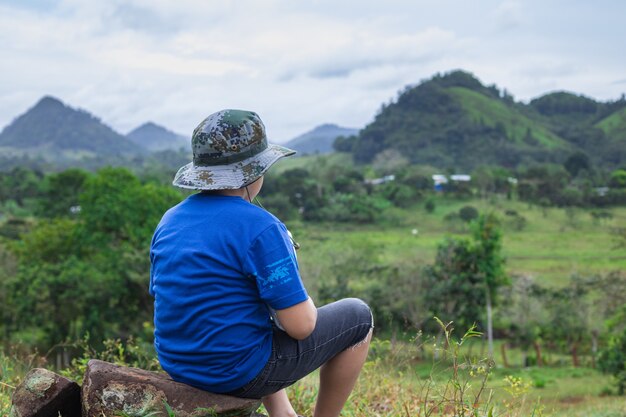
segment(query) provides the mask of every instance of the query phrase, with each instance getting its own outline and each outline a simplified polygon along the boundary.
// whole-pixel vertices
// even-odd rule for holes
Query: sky
[[[264,121],[270,141],[281,143],[326,122],[360,129],[372,121],[382,104],[391,102],[406,85],[415,85],[437,74],[459,69],[471,72],[486,85],[496,84],[523,103],[552,91],[569,91],[599,100],[617,100],[626,90],[626,2],[619,0],[503,0],[452,1],[448,0],[306,0],[105,0],[0,0],[0,129],[34,105],[43,95],[52,95],[72,107],[88,111],[122,134],[150,120],[188,137],[199,122],[213,112],[230,107],[256,111]]]

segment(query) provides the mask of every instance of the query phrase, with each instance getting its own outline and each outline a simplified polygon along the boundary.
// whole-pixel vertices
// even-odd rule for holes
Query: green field
[[[463,388],[463,399],[471,404],[482,386],[483,378],[485,384],[477,405],[477,416],[623,417],[626,413],[626,398],[605,394],[612,379],[591,368],[560,367],[556,368],[520,367],[505,368],[496,364],[487,377],[479,371],[470,371],[471,365],[461,359],[469,351],[465,348],[460,356],[461,362],[458,381]],[[433,416],[453,416],[455,404],[460,403],[459,388],[451,387],[452,366],[448,360],[436,362],[419,359],[414,345],[403,343],[390,344],[389,341],[375,340],[372,346],[370,356],[355,390],[342,415],[349,416],[427,416],[426,410],[430,409]],[[316,392],[317,372],[297,383],[288,393],[295,407],[306,415],[311,415]],[[474,354],[480,353],[475,346]],[[516,352],[509,352],[515,357]]]
[[[566,285],[573,274],[588,275],[626,269],[626,254],[611,231],[626,224],[626,207],[608,209],[613,218],[601,222],[594,220],[589,210],[579,209],[543,208],[505,199],[493,201],[481,200],[458,201],[441,197],[436,200],[435,212],[430,214],[419,204],[407,211],[391,210],[385,225],[314,225],[294,223],[288,225],[302,246],[298,256],[304,268],[305,281],[307,276],[306,268],[325,264],[327,256],[367,244],[373,245],[381,260],[387,262],[409,262],[419,265],[425,265],[433,262],[437,246],[447,236],[461,236],[467,234],[467,226],[459,222],[450,222],[443,219],[447,214],[456,212],[465,205],[472,205],[480,211],[492,211],[499,215],[504,224],[503,251],[507,259],[507,270],[510,275],[531,275],[537,282],[552,286]],[[511,217],[504,213],[513,210],[526,219],[526,226],[518,231],[513,227]]]

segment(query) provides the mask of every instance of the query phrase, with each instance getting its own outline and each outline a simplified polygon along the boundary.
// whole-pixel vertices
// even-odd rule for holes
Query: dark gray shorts
[[[347,298],[318,308],[318,315],[315,329],[306,339],[300,340],[293,339],[284,331],[274,327],[272,351],[269,359],[266,365],[254,379],[242,387],[225,394],[241,397],[257,399],[276,392],[295,383],[327,362],[339,353],[363,341],[373,327],[373,321],[370,309],[362,300],[354,298]]]

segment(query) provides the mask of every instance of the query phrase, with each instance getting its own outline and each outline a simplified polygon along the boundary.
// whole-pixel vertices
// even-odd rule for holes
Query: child
[[[155,231],[150,251],[151,267],[150,292],[155,300],[155,345],[161,365],[173,379],[208,391],[249,398],[261,398],[271,417],[296,416],[284,389],[321,366],[320,384],[314,417],[338,416],[354,385],[367,355],[373,324],[369,307],[359,299],[344,299],[316,309],[300,278],[294,246],[286,228],[276,217],[251,203],[261,189],[265,172],[279,159],[296,153],[282,146],[268,144],[264,126],[256,113],[238,110],[225,110],[210,115],[194,130],[192,138],[193,162],[181,167],[172,184],[182,188],[200,190],[166,212]]]

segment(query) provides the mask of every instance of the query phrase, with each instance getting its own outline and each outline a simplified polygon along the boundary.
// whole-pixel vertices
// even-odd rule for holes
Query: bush
[[[425,208],[428,213],[432,213],[434,212],[436,207],[435,204],[434,200],[431,198],[426,201],[424,205]]]
[[[274,194],[264,198],[261,202],[262,206],[278,217],[284,221],[289,220],[296,219],[298,216],[298,208],[293,205],[290,200],[289,197],[283,194]]]
[[[417,196],[416,190],[406,185],[390,182],[376,188],[376,193],[388,200],[398,207],[408,207],[416,200]]]
[[[607,345],[604,349],[600,351],[599,359],[598,363],[600,368],[603,372],[612,374],[615,378],[619,396],[626,394],[626,327],[620,326],[626,316],[626,308],[623,308],[621,312],[614,317],[610,326],[613,327],[613,332],[610,337]],[[615,327],[624,327],[619,330]]]
[[[331,204],[323,208],[319,212],[319,219],[323,220],[343,222],[368,223],[374,222],[379,218],[383,211],[391,205],[388,201],[380,197],[364,195],[340,194],[336,194],[331,199]]]
[[[477,218],[478,218],[479,214],[478,210],[475,207],[471,206],[463,206],[459,211],[459,217],[464,221],[468,223],[473,220]]]

